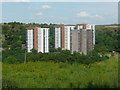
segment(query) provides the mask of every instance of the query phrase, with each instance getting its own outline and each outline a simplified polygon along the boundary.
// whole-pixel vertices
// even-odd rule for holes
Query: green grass
[[[117,56],[113,56],[115,57],[112,57],[108,60],[92,64],[88,65],[81,64],[77,63],[72,64],[72,65],[68,63],[63,63],[45,62],[29,62],[26,64],[3,64],[3,87],[12,86],[12,87],[25,88],[98,88],[102,87],[111,88],[117,88],[118,86],[118,61]]]
[[[2,87],[2,63],[0,61],[0,90]]]

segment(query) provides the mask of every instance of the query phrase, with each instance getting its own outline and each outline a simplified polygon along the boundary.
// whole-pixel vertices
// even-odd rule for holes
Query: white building
[[[71,43],[70,45],[71,41],[71,31],[74,30],[75,26],[76,25],[66,25],[64,29],[65,29],[65,34],[64,32],[65,36],[64,34],[65,38],[65,44],[64,42],[65,45],[64,50],[70,50],[70,47]]]
[[[60,27],[55,27],[55,48],[62,48],[62,28]]]
[[[62,48],[62,50],[70,50],[71,34],[71,30],[74,30],[75,25],[59,25],[55,26],[55,48]]]
[[[28,31],[27,29],[27,51],[30,52],[32,52],[29,50],[33,49],[33,29],[29,29]]]
[[[38,51],[38,52],[47,53],[49,52],[49,28],[34,27],[31,27],[27,28],[27,51],[30,52],[32,52],[30,50],[34,48],[34,49]]]
[[[48,53],[49,51],[49,28],[38,28],[38,52],[40,52],[45,53],[43,52]]]

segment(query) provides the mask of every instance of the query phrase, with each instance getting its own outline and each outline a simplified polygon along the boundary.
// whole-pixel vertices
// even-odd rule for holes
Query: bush
[[[52,53],[40,53],[42,52],[39,53],[35,52],[27,53],[27,62],[32,61],[32,62],[39,61],[49,61],[60,62],[64,62],[75,63],[76,62],[84,64],[89,64],[100,61],[108,59],[108,58],[103,55],[104,56],[100,57],[99,53],[96,51],[89,52],[88,55],[82,55],[84,54],[81,55],[80,53],[74,52],[72,55],[69,50],[64,50],[59,53],[56,52]]]
[[[18,84],[17,86],[16,82],[12,81],[13,80],[2,79],[2,87],[3,89],[6,88],[10,90],[12,90],[12,88],[18,88]]]
[[[14,64],[18,63],[17,59],[13,56],[7,56],[9,57],[5,58],[3,62],[9,64]]]
[[[27,62],[29,60],[30,61],[34,61],[32,62],[38,61],[38,58],[36,54],[30,53],[31,54],[27,55]]]

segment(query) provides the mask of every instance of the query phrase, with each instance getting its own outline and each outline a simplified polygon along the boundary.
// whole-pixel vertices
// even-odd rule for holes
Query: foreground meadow
[[[0,90],[2,87],[2,63],[0,61]]]
[[[115,57],[112,57],[108,60],[100,62],[98,62],[93,64],[87,65],[76,63],[71,64],[67,63],[63,63],[47,62],[29,62],[26,64],[3,64],[3,87],[10,87],[27,88],[100,88],[104,87],[109,88],[117,88],[118,86],[118,61],[117,56],[113,56]]]

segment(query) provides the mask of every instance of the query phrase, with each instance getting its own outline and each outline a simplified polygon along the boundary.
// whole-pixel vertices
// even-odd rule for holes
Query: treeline
[[[5,54],[3,58],[4,58],[4,61],[2,62],[7,63],[13,64],[14,62],[15,64],[18,63],[22,63],[33,62],[42,61],[46,61],[61,62],[66,62],[71,63],[71,64],[76,62],[79,63],[86,64],[90,64],[96,62],[102,61],[107,59],[110,57],[101,54],[95,51],[90,52],[86,55],[85,55],[75,52],[72,54],[71,55],[71,51],[67,50],[63,50],[59,48],[59,49],[54,50],[54,52],[48,53],[43,53],[39,52],[39,53],[35,50],[33,48],[32,52],[29,53],[25,52],[15,51],[17,52],[13,51],[15,52],[4,52],[4,54]],[[10,54],[9,57],[6,55]],[[19,57],[22,56],[24,57]]]
[[[31,52],[33,53],[27,53],[27,61],[40,61],[44,60],[45,61],[50,60],[58,62],[60,61],[61,62],[77,62],[75,61],[83,63],[99,61],[103,59],[104,61],[105,55],[104,55],[106,52],[119,51],[120,51],[119,42],[119,38],[117,37],[120,37],[118,34],[119,32],[118,28],[104,27],[96,27],[96,42],[95,49],[92,53],[91,51],[92,54],[85,55],[81,55],[78,53],[74,53],[72,56],[70,53],[68,54],[67,52],[70,52],[68,51],[56,51],[54,48],[54,25],[56,24],[41,24],[31,23],[27,24],[16,22],[9,22],[11,23],[6,23],[2,24],[2,46],[4,50],[3,49],[2,58],[3,62],[10,63],[23,63],[25,59],[25,55],[26,39],[26,32],[25,28],[28,27],[33,27],[37,26],[42,27],[46,27],[50,28],[50,52],[53,52],[48,54],[37,53]],[[100,57],[102,54],[103,56],[104,57]],[[96,59],[91,59],[94,58]],[[83,60],[85,61],[82,61]]]

